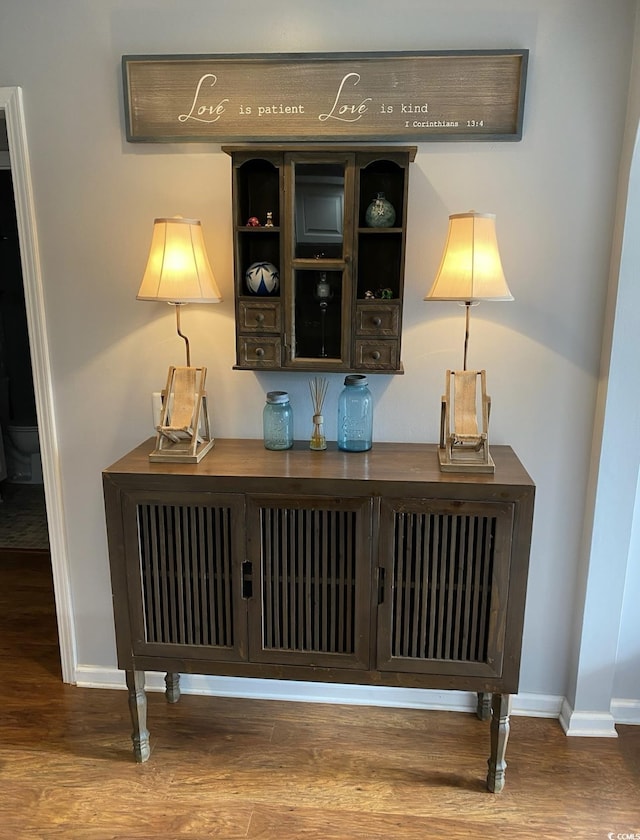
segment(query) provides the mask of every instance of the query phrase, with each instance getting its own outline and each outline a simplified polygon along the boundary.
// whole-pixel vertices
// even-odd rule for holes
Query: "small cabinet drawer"
[[[355,345],[355,357],[357,369],[384,370],[397,370],[399,366],[399,345],[398,341],[392,340],[356,340]]]
[[[279,333],[281,329],[281,312],[280,303],[275,301],[266,302],[262,301],[239,301],[239,328],[241,332],[274,333]]]
[[[238,336],[238,367],[264,368],[281,368],[281,342],[279,337],[251,336]]]
[[[391,304],[379,304],[371,305],[364,303],[358,303],[356,307],[356,335],[398,337],[399,333],[399,305]]]

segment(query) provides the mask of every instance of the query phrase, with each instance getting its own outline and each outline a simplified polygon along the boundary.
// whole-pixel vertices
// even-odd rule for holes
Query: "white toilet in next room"
[[[34,484],[43,482],[38,431],[37,426],[19,425],[8,424],[4,442],[8,480],[17,483],[30,483]]]

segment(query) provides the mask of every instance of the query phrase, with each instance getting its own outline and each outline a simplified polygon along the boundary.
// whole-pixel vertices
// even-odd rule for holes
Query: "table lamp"
[[[198,463],[215,443],[210,433],[205,387],[206,367],[192,367],[189,340],[181,329],[180,315],[182,306],[188,303],[220,303],[222,299],[206,251],[200,221],[176,217],[155,219],[152,239],[146,267],[137,296],[139,300],[163,301],[175,305],[177,334],[185,341],[186,366],[170,366],[165,388],[160,421],[157,427],[156,449],[149,456],[151,461]]]
[[[442,399],[439,457],[441,469],[445,471],[474,472],[493,472],[495,468],[489,452],[488,429],[491,400],[486,393],[486,372],[482,370],[467,371],[467,357],[469,337],[470,307],[482,301],[502,301],[513,300],[504,275],[498,247],[495,225],[495,215],[472,212],[450,215],[447,240],[438,272],[430,290],[424,299],[457,301],[465,304],[466,313],[463,366],[461,371],[446,371],[446,392]]]

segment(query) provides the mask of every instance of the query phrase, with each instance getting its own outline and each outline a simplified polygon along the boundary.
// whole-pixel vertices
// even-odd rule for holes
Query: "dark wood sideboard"
[[[145,670],[166,672],[167,700],[179,699],[179,673],[190,673],[470,691],[477,693],[479,717],[491,717],[487,786],[494,793],[503,789],[511,694],[517,692],[535,488],[531,479],[509,446],[491,447],[496,466],[494,475],[440,473],[436,445],[377,443],[368,453],[342,453],[332,443],[325,452],[311,452],[306,441],[285,452],[266,451],[261,440],[217,440],[214,449],[197,465],[148,463],[153,441],[149,439],[103,472],[103,479],[119,668],[126,672],[136,761],[145,761],[151,753],[146,721]]]

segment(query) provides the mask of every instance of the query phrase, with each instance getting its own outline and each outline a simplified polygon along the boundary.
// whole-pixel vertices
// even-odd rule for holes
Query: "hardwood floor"
[[[567,838],[596,840],[640,833],[640,727],[619,727],[619,739],[568,739],[554,720],[513,717],[505,789],[499,796],[484,790],[489,725],[468,714],[183,696],[177,705],[168,705],[161,694],[149,694],[150,762],[140,766],[133,762],[129,736],[131,728],[125,692],[70,687],[61,683],[49,563],[46,553],[0,552],[0,658],[5,676],[0,721],[0,840],[67,838],[74,840],[141,840],[145,838],[242,838],[352,840],[421,840],[452,838]]]

